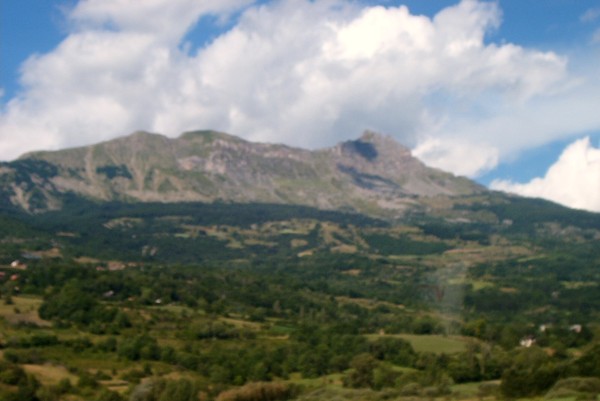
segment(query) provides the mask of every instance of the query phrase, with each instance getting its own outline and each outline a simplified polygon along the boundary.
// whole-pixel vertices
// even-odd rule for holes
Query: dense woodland
[[[544,396],[548,399],[597,399],[600,386],[600,216],[561,208],[545,201],[515,199],[496,203],[457,202],[454,211],[470,218],[455,219],[418,212],[392,223],[357,215],[292,206],[248,204],[97,204],[72,198],[62,210],[34,216],[7,211],[0,215],[0,400],[186,401],[191,400],[359,400],[524,398]]]

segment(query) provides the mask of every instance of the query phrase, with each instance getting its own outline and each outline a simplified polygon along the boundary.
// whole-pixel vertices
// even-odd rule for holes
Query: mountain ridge
[[[100,201],[165,202],[211,202],[216,201],[277,203],[303,205],[324,209],[350,211],[374,215],[398,217],[419,203],[417,199],[423,197],[471,195],[486,192],[485,188],[465,178],[428,167],[412,156],[410,150],[389,137],[366,130],[359,139],[342,142],[330,148],[307,150],[280,144],[255,143],[225,133],[207,130],[186,132],[176,138],[140,131],[118,138],[93,145],[56,151],[29,152],[15,161],[2,164],[0,170],[2,193],[12,204],[34,213],[60,208],[62,195],[69,193]]]

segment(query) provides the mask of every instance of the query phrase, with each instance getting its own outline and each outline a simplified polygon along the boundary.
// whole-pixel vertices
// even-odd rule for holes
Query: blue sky
[[[284,0],[276,1],[228,0],[213,1],[177,0],[0,0],[0,159],[10,160],[25,152],[41,148],[54,149],[89,144],[143,129],[174,136],[187,129],[215,128],[255,141],[281,142],[314,149],[358,137],[365,128],[380,131],[413,148],[413,153],[430,165],[471,177],[491,187],[533,196],[541,196],[574,207],[600,211],[600,117],[596,110],[600,102],[600,2],[596,0],[512,0],[486,1],[414,0],[400,1]]]

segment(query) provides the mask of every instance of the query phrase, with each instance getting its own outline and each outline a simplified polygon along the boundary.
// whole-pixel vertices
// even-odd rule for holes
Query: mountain
[[[188,133],[174,139],[146,132],[83,148],[28,154],[13,162],[0,164],[0,382],[0,400],[67,399],[76,401],[141,399],[152,394],[155,399],[259,399],[402,401],[438,398],[467,399],[477,394],[490,400],[525,397],[594,399],[600,386],[600,214],[574,210],[540,199],[530,199],[490,191],[470,181],[425,166],[391,138],[371,133],[327,149],[311,151],[276,145],[251,143],[225,134],[207,131]]]
[[[174,140],[158,134],[142,132],[90,146],[57,151],[29,153],[12,162],[0,164],[0,192],[3,202],[32,213],[60,209],[67,193],[98,201],[149,202],[207,202],[220,201],[240,203],[255,202],[312,206],[320,209],[348,211],[383,217],[397,217],[423,204],[421,200],[439,196],[459,196],[486,193],[485,189],[473,182],[426,166],[411,155],[410,151],[389,137],[366,131],[359,139],[340,143],[334,147],[312,151],[275,144],[252,143],[227,134],[211,131],[187,132]]]

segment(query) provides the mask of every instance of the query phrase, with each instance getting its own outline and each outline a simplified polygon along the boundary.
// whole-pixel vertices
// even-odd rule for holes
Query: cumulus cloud
[[[127,31],[147,34],[158,40],[177,43],[195,22],[203,15],[221,15],[229,13],[251,3],[251,0],[221,0],[217,1],[177,0],[173,1],[157,0],[80,0],[68,15],[69,20],[78,31],[101,30]]]
[[[250,0],[194,1],[190,0],[81,0],[67,14],[73,31],[50,53],[32,56],[22,67],[22,91],[0,110],[0,159],[11,159],[30,149],[51,149],[92,143],[143,129],[174,136],[188,129],[216,128],[252,140],[279,142],[311,148],[325,146],[359,135],[366,127],[395,136],[431,164],[471,177],[491,168],[510,152],[535,144],[540,138],[551,139],[600,126],[597,112],[583,101],[597,95],[590,91],[588,98],[579,96],[582,88],[590,88],[571,78],[565,57],[508,43],[488,43],[486,37],[502,23],[498,3],[464,0],[439,12],[432,18],[412,14],[407,7],[368,6],[340,0],[285,0],[255,4]],[[183,46],[189,31],[207,14],[222,18],[236,14],[231,29],[199,49]],[[552,124],[548,111],[564,109],[563,98],[578,99],[583,110],[575,128],[563,117],[564,124]],[[520,123],[531,129],[524,136]]]
[[[436,167],[447,171],[451,171],[458,175],[469,176],[475,176],[496,166],[499,158],[498,151],[493,147],[464,141],[460,138],[432,138],[422,141],[411,153],[430,166]]]
[[[514,193],[526,196],[546,198],[570,207],[600,212],[600,148],[594,148],[590,141],[589,136],[574,142],[567,147],[556,162],[549,169],[544,177],[536,178],[527,183],[522,184],[504,180],[494,180],[490,186],[495,189]]]

